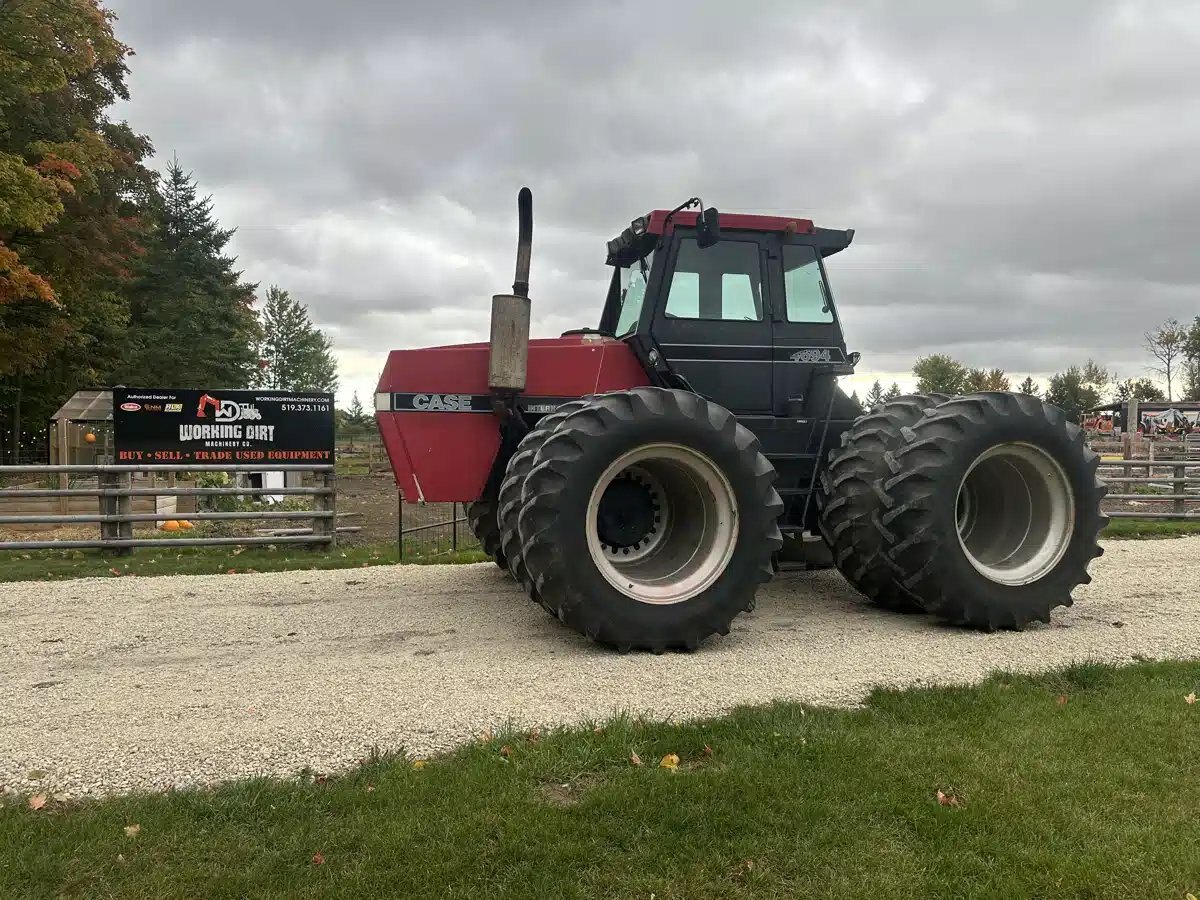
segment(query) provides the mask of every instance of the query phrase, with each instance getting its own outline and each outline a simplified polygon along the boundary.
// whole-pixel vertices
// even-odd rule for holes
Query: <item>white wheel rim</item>
[[[736,547],[738,530],[737,501],[727,478],[710,458],[686,446],[662,443],[643,446],[622,455],[607,467],[591,490],[585,528],[589,553],[598,570],[615,589],[638,602],[661,605],[684,602],[708,590],[726,569]],[[619,546],[601,537],[600,504],[610,486],[619,481],[632,481],[644,488],[651,503],[656,503],[654,525],[642,537]]]
[[[1074,531],[1075,511],[1074,492],[1062,466],[1042,448],[1027,443],[1014,442],[996,445],[978,456],[961,480],[956,500],[956,525],[960,546],[972,565],[990,581],[1009,586],[1027,585],[1040,579],[1055,568],[1067,550]]]

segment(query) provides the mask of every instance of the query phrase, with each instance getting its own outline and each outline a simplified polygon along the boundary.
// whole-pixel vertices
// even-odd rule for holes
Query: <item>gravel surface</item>
[[[1200,557],[1200,537],[1175,540],[1111,542],[1073,608],[1057,612],[1052,625],[989,635],[943,627],[926,618],[889,614],[864,604],[834,571],[783,574],[760,593],[757,611],[739,618],[730,637],[710,640],[698,654],[619,655],[590,644],[537,609],[495,566],[396,567],[273,574],[106,579],[0,584],[0,790],[68,796],[187,786],[260,773],[292,775],[304,766],[323,773],[346,767],[376,748],[425,756],[506,724],[549,725],[606,717],[620,710],[681,719],[779,698],[834,705],[854,705],[872,686],[971,681],[998,669],[1033,671],[1080,661],[1200,656],[1200,597],[1193,579],[1182,577]]]

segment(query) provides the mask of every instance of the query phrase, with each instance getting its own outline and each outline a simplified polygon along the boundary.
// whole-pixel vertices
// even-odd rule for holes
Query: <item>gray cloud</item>
[[[856,227],[859,240],[830,266],[851,345],[864,352],[864,369],[905,372],[917,354],[942,351],[1019,373],[1047,373],[1091,355],[1130,375],[1141,374],[1140,334],[1163,317],[1196,315],[1200,260],[1192,241],[1200,181],[1200,6],[1163,2],[814,3],[674,4],[513,2],[416,4],[352,0],[317,2],[113,0],[121,36],[136,49],[129,119],[195,171],[227,224],[241,226],[235,246],[251,278],[280,282],[306,301],[359,371],[389,348],[481,338],[489,298],[511,281],[515,189],[529,183],[536,197],[534,273],[535,326],[542,334],[596,321],[606,282],[602,244],[635,216],[697,193],[725,210],[795,211],[834,227]]]

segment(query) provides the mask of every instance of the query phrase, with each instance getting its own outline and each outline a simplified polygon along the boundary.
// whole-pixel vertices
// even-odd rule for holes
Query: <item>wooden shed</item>
[[[80,390],[64,403],[51,419],[48,438],[50,465],[90,465],[111,463],[113,451],[113,409],[112,392],[107,390]]]

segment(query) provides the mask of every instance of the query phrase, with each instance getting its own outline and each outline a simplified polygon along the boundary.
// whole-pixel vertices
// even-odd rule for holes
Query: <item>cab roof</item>
[[[676,227],[695,228],[699,217],[698,211],[681,211],[655,210],[633,221],[630,226],[607,244],[607,264],[618,266],[629,265],[652,250],[660,238],[671,234]],[[734,231],[809,235],[823,257],[847,247],[853,238],[853,230],[842,231],[817,228],[809,218],[733,213],[719,213],[719,225],[722,231]]]
[[[763,216],[755,214],[719,213],[719,224],[722,229],[796,233],[811,233],[815,230],[812,220],[794,217]],[[667,221],[670,211],[666,210],[654,210],[644,218],[646,232],[658,235],[666,234],[676,226],[694,228],[700,215],[697,211],[678,211]]]

